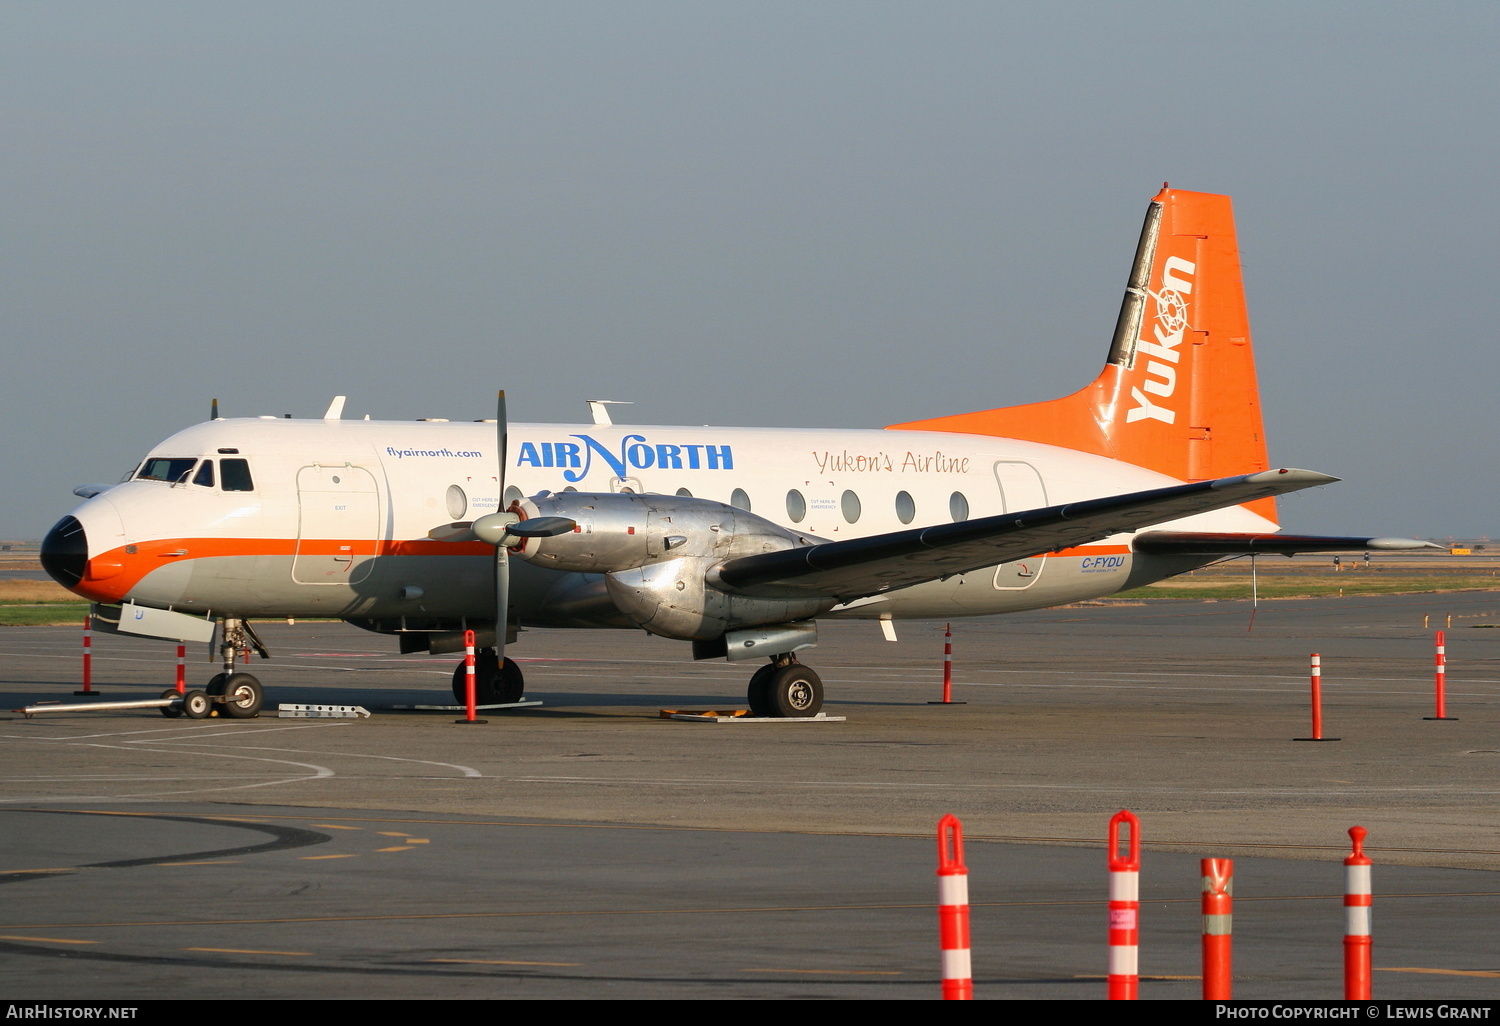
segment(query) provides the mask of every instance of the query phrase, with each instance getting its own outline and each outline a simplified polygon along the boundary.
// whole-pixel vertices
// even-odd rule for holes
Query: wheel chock
[[[280,704],[277,709],[277,716],[283,718],[369,718],[372,714],[362,706],[321,705],[313,704]]]
[[[464,705],[429,705],[425,704],[413,705],[400,704],[378,707],[384,710],[393,711],[420,711],[453,712],[464,713],[468,708]],[[523,700],[513,703],[491,704],[484,704],[476,705],[476,711],[484,711],[507,710],[520,708],[540,706],[545,703],[541,700]]]

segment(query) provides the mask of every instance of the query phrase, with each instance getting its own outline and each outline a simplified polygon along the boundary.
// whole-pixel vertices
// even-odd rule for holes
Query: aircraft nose
[[[55,581],[70,589],[76,587],[83,579],[87,565],[88,555],[87,537],[81,522],[69,514],[61,519],[48,533],[41,544],[40,559],[43,568]]]

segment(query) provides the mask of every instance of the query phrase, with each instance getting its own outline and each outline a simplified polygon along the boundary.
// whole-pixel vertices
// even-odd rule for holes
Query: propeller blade
[[[496,546],[495,581],[496,603],[496,651],[500,672],[504,671],[505,648],[508,630],[509,574],[509,559],[503,536],[507,533],[502,529],[494,542]],[[496,417],[499,502],[502,516],[505,505],[506,475],[508,460],[508,423],[505,390],[499,390],[497,400],[497,412]],[[482,533],[476,529],[476,534],[489,542],[488,531]],[[481,518],[476,523],[476,528],[482,523],[489,518]]]
[[[473,522],[456,522],[436,527],[429,531],[427,537],[431,540],[443,542],[462,542],[475,541],[476,537],[472,530]]]
[[[569,518],[560,516],[534,517],[511,525],[507,529],[507,533],[517,538],[542,538],[553,537],[573,531],[577,525],[575,521]]]
[[[215,421],[219,419],[219,407],[217,398],[213,398],[211,401],[211,409],[210,420]]]

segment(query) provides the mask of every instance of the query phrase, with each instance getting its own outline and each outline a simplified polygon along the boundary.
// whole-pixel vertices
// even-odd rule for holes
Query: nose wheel
[[[753,717],[809,717],[817,715],[821,711],[823,700],[823,688],[820,677],[810,668],[794,661],[787,661],[780,664],[774,662],[760,668],[752,677],[747,690],[747,698]]]
[[[220,702],[220,714],[229,718],[252,718],[258,716],[263,704],[263,689],[258,679],[248,673],[232,673],[227,675],[218,675],[210,682],[208,693]]]

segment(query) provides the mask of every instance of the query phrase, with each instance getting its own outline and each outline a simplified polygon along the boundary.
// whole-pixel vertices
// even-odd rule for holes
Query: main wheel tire
[[[496,681],[496,704],[507,704],[521,701],[524,696],[524,677],[519,667],[513,660],[505,658]]]
[[[181,698],[181,713],[188,718],[194,720],[207,718],[212,711],[213,705],[212,699],[204,692],[196,689],[187,691]]]
[[[180,697],[175,688],[165,690],[160,697],[163,699],[173,700],[174,704],[166,706],[160,707],[160,711],[163,716],[169,718],[177,718],[181,716],[183,711],[181,704],[175,701]]]
[[[770,679],[776,671],[776,667],[769,663],[757,670],[750,680],[747,690],[747,700],[752,717],[760,718],[771,717],[776,715],[769,696],[768,685]]]
[[[475,705],[492,705],[513,703],[521,700],[524,693],[524,678],[517,664],[509,658],[504,659],[502,664],[493,649],[483,649],[475,655]],[[466,705],[466,666],[461,662],[453,673],[452,690],[458,704]]]
[[[493,704],[487,697],[494,691],[494,679],[498,671],[498,662],[494,650],[486,648],[476,652],[474,666],[475,698],[476,705]],[[455,669],[452,679],[452,690],[458,704],[463,705],[467,702],[466,686],[467,672],[465,663],[461,661]]]
[[[774,671],[767,682],[766,689],[773,715],[781,717],[812,717],[822,709],[823,690],[820,678],[813,670],[800,664],[791,664]]]
[[[263,688],[258,679],[249,674],[237,673],[228,676],[221,686],[224,700],[220,706],[221,715],[230,718],[252,718],[258,716],[264,701]]]

